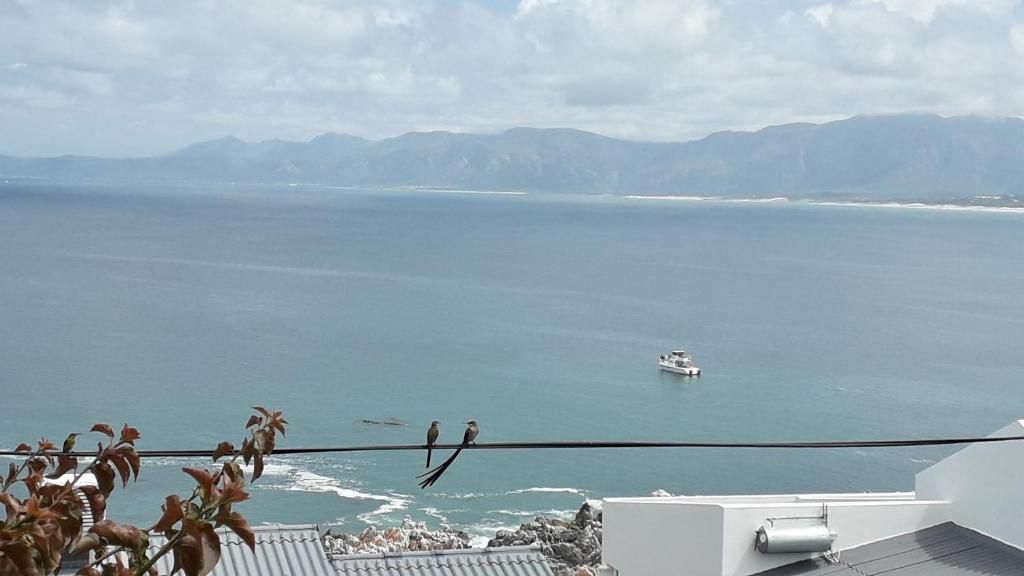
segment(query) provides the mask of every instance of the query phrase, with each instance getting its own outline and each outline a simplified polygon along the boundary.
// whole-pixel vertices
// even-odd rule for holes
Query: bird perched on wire
[[[479,432],[479,428],[476,420],[471,420],[466,423],[467,425],[462,443],[460,446],[452,455],[436,468],[418,476],[418,478],[424,478],[419,484],[422,489],[433,485],[445,472],[451,465],[465,447],[474,444]]]
[[[427,455],[425,468],[429,469],[431,460],[432,449],[436,444],[439,434],[439,421],[434,420],[431,424],[427,432]]]
[[[64,441],[62,447],[62,453],[68,453],[72,452],[76,443],[76,439],[81,433],[70,433]]]

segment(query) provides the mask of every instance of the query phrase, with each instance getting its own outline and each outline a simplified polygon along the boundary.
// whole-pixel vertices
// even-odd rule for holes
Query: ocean
[[[795,441],[985,435],[1024,415],[1024,214],[944,210],[560,195],[238,186],[111,186],[7,182],[0,186],[0,446],[84,430],[94,422],[131,423],[142,430],[141,449],[213,448],[221,439],[237,441],[253,404],[281,409],[292,424],[281,448],[422,442],[431,419],[442,421],[442,442],[458,442],[467,419],[480,421],[480,441],[565,440]],[[424,453],[404,452],[275,457],[242,510],[255,523],[313,523],[345,531],[396,523],[406,515],[433,525],[448,523],[481,538],[540,514],[569,514],[586,499],[647,494],[657,489],[684,494],[907,490],[918,472],[955,448],[859,450],[722,450],[718,449],[466,451],[436,487],[421,492],[415,478],[424,468]],[[163,494],[188,491],[191,480],[177,469],[205,462],[158,459],[144,462],[142,478],[111,498],[110,516],[146,525],[159,517]],[[658,355],[679,346],[691,350],[704,375],[689,379],[657,371]],[[393,418],[404,426],[366,424]]]

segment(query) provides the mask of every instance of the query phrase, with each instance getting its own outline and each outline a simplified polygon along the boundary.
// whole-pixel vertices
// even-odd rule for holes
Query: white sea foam
[[[462,189],[445,189],[423,188],[415,188],[415,192],[443,193],[458,194],[500,195],[501,196],[524,196],[529,194],[527,192],[509,191],[494,191],[484,190]]]
[[[765,203],[788,202],[819,206],[875,208],[916,209],[950,211],[1003,213],[1024,214],[1024,207],[1010,206],[983,206],[952,204],[931,204],[916,202],[871,202],[828,200],[792,200],[786,197],[756,198],[733,198],[698,196],[672,195],[628,195],[623,198],[643,200],[690,201],[710,201],[726,203]],[[979,196],[975,198],[990,198],[983,196]]]
[[[383,503],[372,511],[356,516],[368,524],[373,524],[377,520],[394,512],[406,509],[412,500],[411,496],[394,493],[378,494],[363,492],[354,488],[343,486],[340,480],[289,465],[268,463],[264,471],[264,475],[280,475],[287,476],[289,481],[282,485],[265,486],[266,488],[289,491],[320,493],[332,493],[341,498],[353,500],[369,500]]]
[[[521,525],[501,522],[489,521],[484,521],[467,527],[467,533],[475,535],[471,537],[470,546],[474,548],[481,548],[486,547],[490,539],[492,539],[499,530],[516,531]]]
[[[498,496],[498,494],[480,493],[472,493],[460,493],[456,494],[440,493],[434,495],[438,497],[452,499],[472,499],[493,497]]]
[[[506,516],[533,518],[539,516],[565,518],[573,516],[577,510],[559,510],[555,509],[547,510],[515,510],[500,509],[487,512],[490,514],[496,514]]]
[[[501,529],[508,529],[513,530],[517,527],[506,526],[508,527],[501,527],[491,530],[489,535],[479,535],[471,537],[469,544],[471,548],[486,548],[489,542],[497,531]]]
[[[671,195],[627,195],[623,197],[628,199],[649,200],[689,201],[711,201],[731,203],[761,203],[784,202],[789,202],[790,198],[782,197],[756,198],[730,198],[711,196]]]
[[[585,492],[576,488],[566,487],[533,487],[529,488],[511,491],[505,493],[505,496],[528,493],[567,493],[585,496]]]
[[[442,523],[447,523],[448,519],[439,509],[431,507],[425,507],[423,508],[419,508],[418,510],[424,513],[426,516],[438,519]]]
[[[729,201],[741,203],[761,203],[784,202],[788,202],[791,200],[785,197],[772,197],[768,198],[743,198],[729,199]]]
[[[261,475],[265,477],[276,476],[290,476],[296,469],[295,467],[290,465],[276,462],[265,462],[264,467]],[[253,471],[253,465],[242,465],[243,470],[248,478],[250,478]]]
[[[652,200],[666,200],[689,201],[719,200],[720,198],[715,197],[693,196],[671,195],[627,195],[623,197],[629,199]]]
[[[857,207],[868,208],[915,209],[949,211],[978,212],[1024,214],[1024,208],[1007,206],[1003,207],[997,206],[982,206],[946,204],[903,203],[893,202],[859,202],[837,201],[807,201],[808,204],[823,206]]]

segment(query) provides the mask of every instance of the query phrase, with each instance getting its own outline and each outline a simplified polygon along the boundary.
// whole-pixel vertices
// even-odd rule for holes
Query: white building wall
[[[916,490],[919,498],[952,500],[952,519],[955,523],[982,533],[1016,547],[1024,549],[1024,440],[971,445],[916,475]],[[990,435],[994,437],[1005,436],[1024,436],[1024,421],[1019,420]]]
[[[697,576],[721,574],[722,510],[720,506],[698,503],[675,503],[636,501],[624,499],[610,499],[603,502],[603,520],[602,562],[618,569],[620,576],[647,575],[670,576],[676,575]]]

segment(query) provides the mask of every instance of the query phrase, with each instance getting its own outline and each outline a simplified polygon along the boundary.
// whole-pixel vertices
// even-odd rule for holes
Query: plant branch
[[[111,551],[104,554],[95,560],[86,565],[85,568],[97,566],[107,559],[126,549],[122,546],[117,546],[119,547],[114,547]]]
[[[158,560],[169,552],[180,539],[182,536],[183,532],[179,531],[173,536],[150,558],[141,566],[135,569],[134,576],[146,576],[148,571],[156,562]]]

